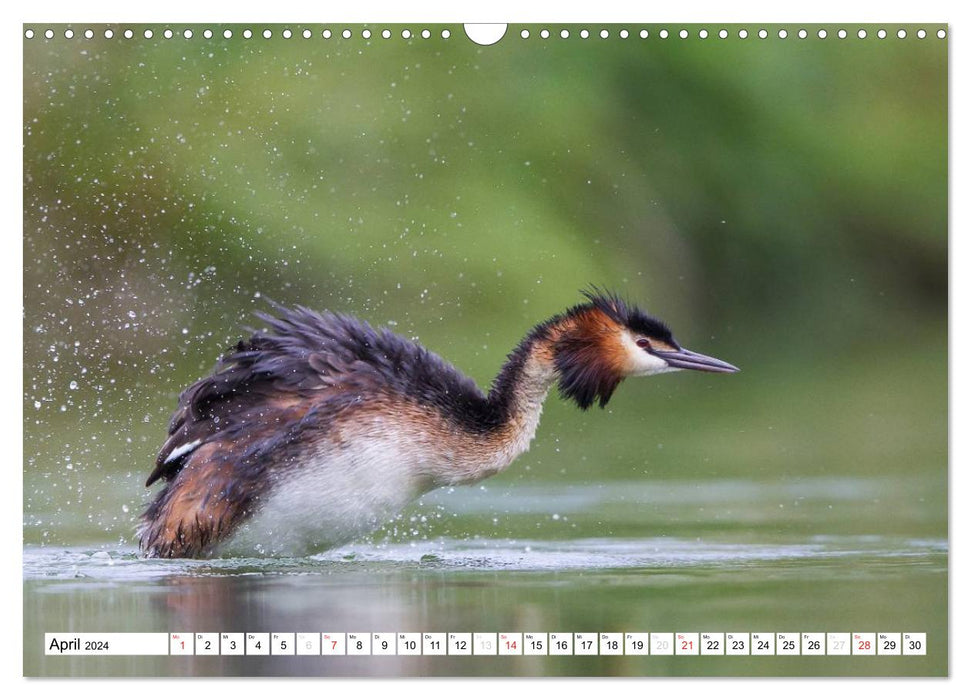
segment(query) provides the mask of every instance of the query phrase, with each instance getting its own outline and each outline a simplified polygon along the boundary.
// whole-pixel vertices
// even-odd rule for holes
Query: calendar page
[[[325,7],[304,23],[23,23],[23,675],[31,677],[285,676],[290,677],[939,677],[948,675],[948,25],[939,23],[344,23],[328,21]]]

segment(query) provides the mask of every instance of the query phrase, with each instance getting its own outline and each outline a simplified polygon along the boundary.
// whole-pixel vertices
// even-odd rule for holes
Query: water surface
[[[947,544],[937,485],[898,479],[820,479],[765,483],[750,481],[613,483],[608,486],[508,486],[437,492],[372,539],[316,555],[298,558],[227,558],[204,561],[143,560],[131,546],[29,546],[24,550],[25,673],[33,675],[938,675],[947,672]],[[44,631],[332,632],[680,632],[927,632],[929,654],[923,657],[341,657],[187,657],[49,658],[40,653]]]

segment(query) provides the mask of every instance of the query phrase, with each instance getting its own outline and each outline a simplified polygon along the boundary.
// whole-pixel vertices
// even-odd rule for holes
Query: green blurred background
[[[100,38],[38,36],[24,42],[24,521],[26,543],[131,542],[134,518],[150,494],[143,486],[180,389],[206,372],[267,299],[349,312],[417,339],[487,386],[509,350],[531,325],[579,301],[578,289],[592,283],[618,290],[668,322],[683,345],[741,366],[736,377],[675,375],[624,383],[606,411],[581,412],[552,398],[533,449],[499,480],[578,482],[647,478],[791,480],[809,476],[914,476],[933,484],[937,514],[929,534],[946,536],[947,404],[947,41],[929,37],[847,38],[797,38],[795,26],[784,41],[770,25],[768,39],[719,38],[648,37],[592,37],[539,38],[538,28],[513,26],[496,46],[478,47],[454,24],[449,39],[415,37],[364,40],[355,26],[352,40],[303,36],[242,38],[243,26],[230,26],[234,38],[193,36],[155,37]]]
[[[947,41],[908,25],[839,40],[836,27],[765,26],[769,35],[700,36],[659,38],[659,26],[580,38],[580,26],[512,27],[495,47],[474,46],[457,26],[428,26],[431,36],[379,38],[384,25],[324,39],[319,25],[245,39],[242,26],[217,26],[213,39],[157,25],[86,39],[81,25],[24,41],[24,672],[29,675],[157,675],[210,674],[945,675],[948,671],[947,542]],[[270,299],[348,312],[421,341],[487,386],[507,353],[532,325],[578,301],[589,283],[615,289],[669,322],[684,346],[731,361],[744,371],[731,377],[685,373],[625,382],[606,409],[586,412],[551,397],[532,450],[483,487],[433,494],[369,541],[306,559],[158,562],[134,556],[134,521],[153,490],[143,488],[180,389],[204,374]],[[55,658],[42,654],[44,631],[300,630],[926,631],[926,657],[541,657],[512,659],[305,659]]]

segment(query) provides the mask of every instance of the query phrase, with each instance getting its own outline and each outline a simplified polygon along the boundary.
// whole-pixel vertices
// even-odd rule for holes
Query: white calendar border
[[[767,22],[814,21],[868,22],[870,14],[851,2],[819,0],[813,3],[723,2],[701,0],[685,5],[634,5],[600,0],[594,9],[561,3],[526,3],[497,0],[479,8],[419,0],[404,5],[385,0],[329,8],[341,21],[398,21],[414,19],[444,21],[457,18],[479,21],[632,21],[735,22],[756,19]],[[173,0],[159,4],[88,0],[81,12],[93,21],[108,21],[119,17],[138,22],[161,21],[175,16],[186,22],[209,21],[215,13],[221,21],[276,21],[320,12],[318,5],[282,0],[264,6],[229,5],[213,10],[211,4]],[[852,691],[899,688],[899,679],[838,680],[822,683],[808,683],[783,679],[739,680],[732,687],[754,698],[786,696],[787,700],[817,700],[820,692],[832,693],[837,687]],[[23,678],[23,634],[3,636],[0,659],[5,675],[34,700],[63,697],[74,681],[59,679],[55,685]],[[463,700],[492,699],[497,687],[478,678],[473,681],[449,680],[394,682],[396,697],[447,698],[461,692]],[[880,16],[902,22],[959,19],[954,2],[889,0],[880,5]],[[170,685],[121,678],[84,680],[85,690],[106,695],[136,695],[142,700],[170,700]],[[953,275],[951,347],[969,348],[971,275]],[[14,252],[4,258],[2,274],[7,326],[20,332],[20,295],[8,289],[22,281],[22,247],[13,245]],[[26,21],[59,21],[79,17],[77,3],[49,0],[41,6],[16,5],[3,11],[17,17],[3,26]],[[969,657],[968,605],[963,597],[951,597],[949,653],[951,660]],[[319,688],[317,679],[267,680],[255,686],[246,679],[220,679],[238,697],[264,695],[279,683],[282,690]],[[952,426],[969,417],[968,398],[971,393],[970,369],[954,362],[951,375]],[[20,230],[22,174],[5,172],[4,186],[7,232]],[[15,467],[12,486],[5,490],[8,534],[21,532],[23,472]],[[952,131],[952,192],[967,191],[968,143]],[[17,93],[22,76],[22,55],[19,43],[9,40],[0,44],[8,70],[4,77],[8,95]],[[958,697],[959,682],[942,683],[938,680],[906,679],[907,690],[938,698]],[[966,548],[958,548],[949,552],[949,594],[969,582]],[[374,679],[328,679],[328,689],[357,694],[365,690],[388,690],[390,681]],[[9,605],[23,611],[23,584],[20,572],[9,566],[3,592]],[[971,453],[968,431],[951,431],[951,464],[966,464]],[[949,504],[965,502],[971,475],[957,469],[951,472]],[[967,89],[952,79],[952,124],[969,115]],[[950,197],[952,231],[969,231],[966,200]],[[968,542],[970,515],[967,509],[951,509],[951,534]],[[952,46],[951,76],[971,74],[966,47],[956,41]],[[956,272],[968,272],[970,243],[952,238],[952,263]],[[650,679],[652,692],[675,692],[687,698],[685,679]],[[3,443],[15,452],[13,464],[22,464],[22,444],[12,425],[3,426]],[[13,171],[22,163],[19,140],[8,139],[4,170]],[[180,692],[213,692],[211,679],[180,681]],[[612,691],[627,678],[585,682],[584,692]],[[19,536],[4,539],[6,561],[19,561],[23,555]],[[22,349],[12,342],[0,349],[8,367],[20,366]],[[19,396],[20,372],[10,372],[4,379],[4,396]],[[19,109],[11,109],[3,117],[7,134],[20,134]],[[566,692],[576,688],[573,679],[543,679],[543,686]],[[967,681],[969,671],[956,664],[951,665],[952,678]],[[511,681],[514,685],[535,689],[537,680]],[[960,24],[965,35],[969,25]],[[702,692],[711,693],[710,683]]]

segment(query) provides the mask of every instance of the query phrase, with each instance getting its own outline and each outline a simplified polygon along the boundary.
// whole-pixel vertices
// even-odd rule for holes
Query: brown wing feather
[[[259,507],[260,499],[268,495],[272,486],[272,468],[283,468],[295,460],[287,459],[308,444],[297,439],[303,430],[321,425],[308,400],[291,396],[265,403],[250,423],[243,422],[214,436],[179,460],[180,469],[165,478],[167,482],[143,515],[139,533],[140,548],[149,556],[168,557],[206,557]]]
[[[150,556],[167,557],[199,557],[208,555],[217,543],[227,536],[248,516],[254,503],[254,496],[239,483],[233,463],[220,454],[224,446],[217,442],[212,442],[193,452],[174,482],[164,489],[146,514],[139,536],[141,550]]]

